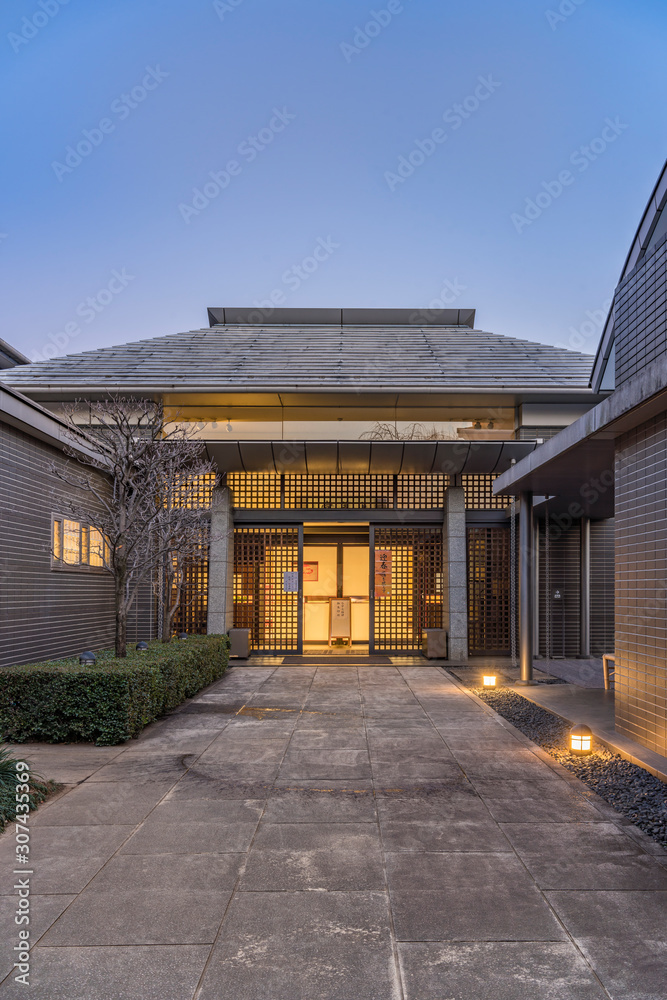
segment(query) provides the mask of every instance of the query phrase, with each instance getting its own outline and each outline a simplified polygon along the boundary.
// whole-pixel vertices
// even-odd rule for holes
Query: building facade
[[[167,422],[186,423],[207,449],[221,475],[221,486],[193,482],[190,501],[211,509],[211,547],[191,564],[178,628],[222,633],[233,626],[250,629],[252,650],[265,653],[299,653],[345,642],[367,652],[419,653],[425,629],[446,630],[450,659],[462,662],[472,655],[510,652],[516,629],[516,512],[509,497],[494,494],[494,481],[603,399],[607,390],[590,388],[590,357],[475,329],[474,310],[274,310],[270,317],[249,309],[209,309],[209,328],[12,368],[2,374],[6,381],[56,415],[62,401],[101,397],[108,392],[163,399]],[[535,653],[570,656],[607,650],[613,628],[610,531],[606,511],[581,529],[541,534],[540,594],[534,604]]]
[[[667,753],[667,165],[658,179],[640,223],[618,283],[594,367],[591,385],[594,392],[613,390],[607,398],[531,456],[527,457],[497,481],[495,488],[508,494],[520,492],[551,495],[551,505],[571,526],[580,525],[588,517],[615,516],[615,728],[658,753]]]

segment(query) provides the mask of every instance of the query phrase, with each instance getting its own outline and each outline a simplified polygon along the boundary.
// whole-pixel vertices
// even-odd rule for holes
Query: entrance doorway
[[[359,651],[368,649],[370,610],[369,565],[369,532],[366,526],[348,526],[343,533],[337,525],[335,534],[322,525],[304,527],[303,564],[303,650],[352,645]]]
[[[234,626],[250,629],[250,649],[264,653],[300,653],[344,646],[358,653],[419,653],[424,629],[443,627],[443,564],[442,531],[439,526],[415,526],[324,521],[300,525],[262,526],[236,526],[234,534]]]

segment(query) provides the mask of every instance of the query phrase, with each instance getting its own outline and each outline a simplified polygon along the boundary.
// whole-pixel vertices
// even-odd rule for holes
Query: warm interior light
[[[496,675],[483,675],[483,686],[488,687],[496,687]]]
[[[590,753],[592,749],[592,732],[586,725],[575,725],[570,732],[570,749],[572,753],[582,755]]]

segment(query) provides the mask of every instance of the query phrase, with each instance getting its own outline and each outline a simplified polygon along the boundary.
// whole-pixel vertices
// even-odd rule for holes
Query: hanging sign
[[[380,598],[389,596],[391,592],[392,578],[392,554],[391,550],[375,550],[375,597]]]
[[[298,572],[287,571],[283,573],[283,591],[286,593],[294,593],[298,592]]]

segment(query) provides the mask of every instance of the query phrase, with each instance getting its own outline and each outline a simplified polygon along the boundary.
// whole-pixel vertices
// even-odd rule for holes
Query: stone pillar
[[[467,545],[465,511],[465,493],[463,487],[450,487],[445,492],[445,506],[443,528],[443,625],[449,636],[449,660],[462,663],[468,661],[468,606],[467,583]]]
[[[216,488],[213,492],[211,515],[211,526],[208,579],[207,634],[223,634],[233,626],[233,567],[234,551],[232,501],[230,490],[225,486]]]

